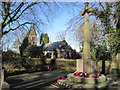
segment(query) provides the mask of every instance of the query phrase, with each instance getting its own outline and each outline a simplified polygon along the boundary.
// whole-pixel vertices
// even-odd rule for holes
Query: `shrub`
[[[36,45],[30,45],[24,50],[23,55],[23,56],[28,57],[33,57],[31,58],[38,57],[39,57],[40,52],[39,54],[40,50],[39,49]]]
[[[112,74],[120,74],[120,69],[116,68],[112,68],[111,71]]]

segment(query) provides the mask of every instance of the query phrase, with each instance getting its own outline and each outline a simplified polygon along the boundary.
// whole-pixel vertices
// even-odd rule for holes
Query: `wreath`
[[[80,77],[87,78],[91,76],[93,78],[99,78],[97,77],[101,76],[101,72],[97,72],[96,74],[89,74],[85,72],[86,73],[82,72],[76,72],[72,74],[75,75],[73,76]]]

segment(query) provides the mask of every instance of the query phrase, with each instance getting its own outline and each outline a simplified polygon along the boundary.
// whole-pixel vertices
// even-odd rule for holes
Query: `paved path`
[[[63,75],[66,75],[71,72],[67,71],[56,70],[54,71],[49,71],[39,72],[29,73],[12,76],[10,76],[7,78],[7,82],[10,84],[10,88],[11,90],[13,89],[24,90],[31,89],[35,88],[35,89],[39,90],[46,87],[51,88],[53,87],[49,87],[50,84],[56,81],[59,77]]]

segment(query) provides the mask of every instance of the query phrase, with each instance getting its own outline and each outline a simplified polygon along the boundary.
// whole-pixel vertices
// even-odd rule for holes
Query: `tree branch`
[[[14,14],[13,17],[15,17],[16,14],[18,13],[23,5],[25,4],[23,2],[18,5],[18,7],[10,12],[11,15],[13,12]],[[15,13],[14,13],[15,12]]]
[[[5,12],[5,14],[1,23],[2,23],[2,28],[4,28],[4,24],[9,16],[10,14],[9,13],[10,7],[10,3],[8,2],[9,3],[4,2],[2,3],[3,7],[3,8]]]
[[[21,24],[15,28],[11,28],[7,31],[3,32],[3,36],[4,35],[12,30],[13,31],[17,29],[21,26],[28,24],[32,24],[34,23],[26,22],[22,24]]]
[[[101,2],[99,2],[99,4],[102,8],[104,11],[105,9]]]
[[[14,21],[20,17],[25,11],[34,5],[39,3],[41,2],[34,2],[36,3],[32,3],[25,8],[14,20]]]
[[[11,19],[7,22],[5,23],[3,28],[9,24],[11,22],[16,20],[28,9],[34,5],[39,3],[41,2],[36,2],[32,3],[25,8],[15,19],[16,14],[15,16],[12,17],[12,21]],[[19,8],[17,12],[16,15],[18,13],[18,11],[21,11],[19,10],[22,8],[23,4],[20,6],[21,7],[21,8],[20,8]]]

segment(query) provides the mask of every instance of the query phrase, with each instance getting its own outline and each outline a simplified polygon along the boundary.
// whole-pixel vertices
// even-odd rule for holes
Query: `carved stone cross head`
[[[85,7],[84,11],[82,11],[79,13],[83,16],[85,13],[89,13],[93,11],[93,8],[88,8],[89,3],[87,2],[83,4],[85,5]]]

